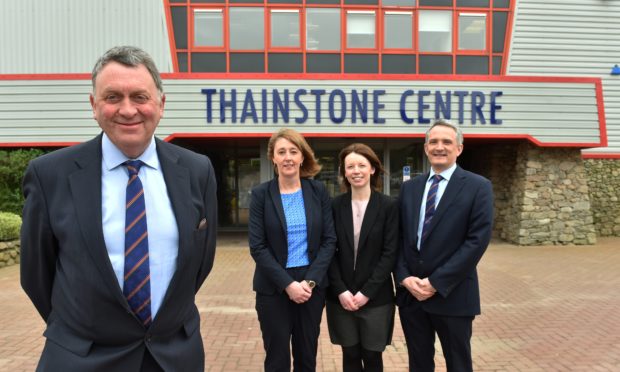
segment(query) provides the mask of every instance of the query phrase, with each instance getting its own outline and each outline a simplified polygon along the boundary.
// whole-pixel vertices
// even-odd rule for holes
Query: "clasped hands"
[[[354,295],[348,290],[338,296],[341,305],[345,310],[352,311],[357,311],[366,304],[370,299],[359,291]]]
[[[406,278],[400,283],[419,301],[424,301],[430,298],[436,293],[436,289],[433,287],[428,278],[422,279],[414,276],[410,276]]]
[[[312,294],[312,289],[306,281],[294,281],[285,288],[285,290],[290,300],[298,304],[306,303],[310,298]]]

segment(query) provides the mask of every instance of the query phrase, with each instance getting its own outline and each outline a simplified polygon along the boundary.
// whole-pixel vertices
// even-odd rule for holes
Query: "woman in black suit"
[[[395,200],[380,193],[383,167],[375,152],[367,145],[356,143],[344,148],[339,155],[339,171],[346,193],[334,198],[332,205],[337,237],[337,249],[329,270],[330,285],[327,298],[327,318],[331,342],[342,346],[344,372],[363,371],[383,371],[382,353],[391,340],[394,318],[394,288],[391,274],[397,254],[398,228],[398,208]]]
[[[272,136],[268,145],[268,155],[274,164],[277,177],[254,188],[251,197],[249,228],[249,240],[250,252],[256,263],[252,289],[256,292],[256,309],[262,333],[266,356],[264,364],[265,371],[289,372],[291,363],[290,356],[291,341],[294,371],[315,371],[318,340],[327,284],[327,271],[335,249],[335,235],[332,217],[330,198],[323,184],[310,178],[317,174],[320,169],[313,152],[301,134],[291,129],[281,129]]]

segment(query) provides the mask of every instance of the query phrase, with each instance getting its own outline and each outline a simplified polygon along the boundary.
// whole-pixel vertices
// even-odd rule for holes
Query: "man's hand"
[[[351,292],[347,290],[339,295],[338,297],[341,305],[345,310],[351,311],[355,311],[359,309],[359,308],[355,301],[354,297]]]
[[[304,303],[309,300],[312,294],[312,289],[310,289],[306,282],[302,283],[295,281],[287,286],[285,290],[290,300],[298,304]]]
[[[404,279],[401,283],[416,299],[420,301],[424,301],[431,297],[435,294],[436,290],[432,286],[428,280],[428,278],[423,279],[413,276],[411,276]]]

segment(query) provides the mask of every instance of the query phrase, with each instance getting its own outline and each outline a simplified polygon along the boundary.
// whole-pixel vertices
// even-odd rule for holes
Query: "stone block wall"
[[[19,239],[14,241],[10,241],[0,242],[0,267],[10,266],[19,263],[20,251],[20,243]]]
[[[495,215],[494,236],[519,245],[568,244],[595,244],[596,234],[590,201],[588,180],[585,166],[578,148],[542,148],[524,142],[501,145],[486,145],[483,151],[478,150],[481,163],[486,165],[475,167],[477,172],[490,179],[493,183],[495,196]]]
[[[599,236],[620,236],[620,159],[588,159],[584,161],[587,174],[593,213],[593,217],[596,230]]]

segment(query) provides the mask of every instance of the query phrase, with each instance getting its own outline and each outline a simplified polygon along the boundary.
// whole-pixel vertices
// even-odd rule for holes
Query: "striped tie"
[[[132,310],[147,328],[151,322],[151,302],[149,256],[147,224],[143,186],[138,175],[140,168],[143,164],[140,160],[128,161],[124,163],[129,173],[129,178],[126,190],[125,250],[124,284],[123,292]]]
[[[435,211],[436,202],[436,198],[439,182],[444,178],[440,175],[437,174],[432,177],[432,183],[427,195],[425,215],[421,238],[421,243],[423,243],[428,234],[431,221]],[[419,245],[422,247],[422,244]]]

